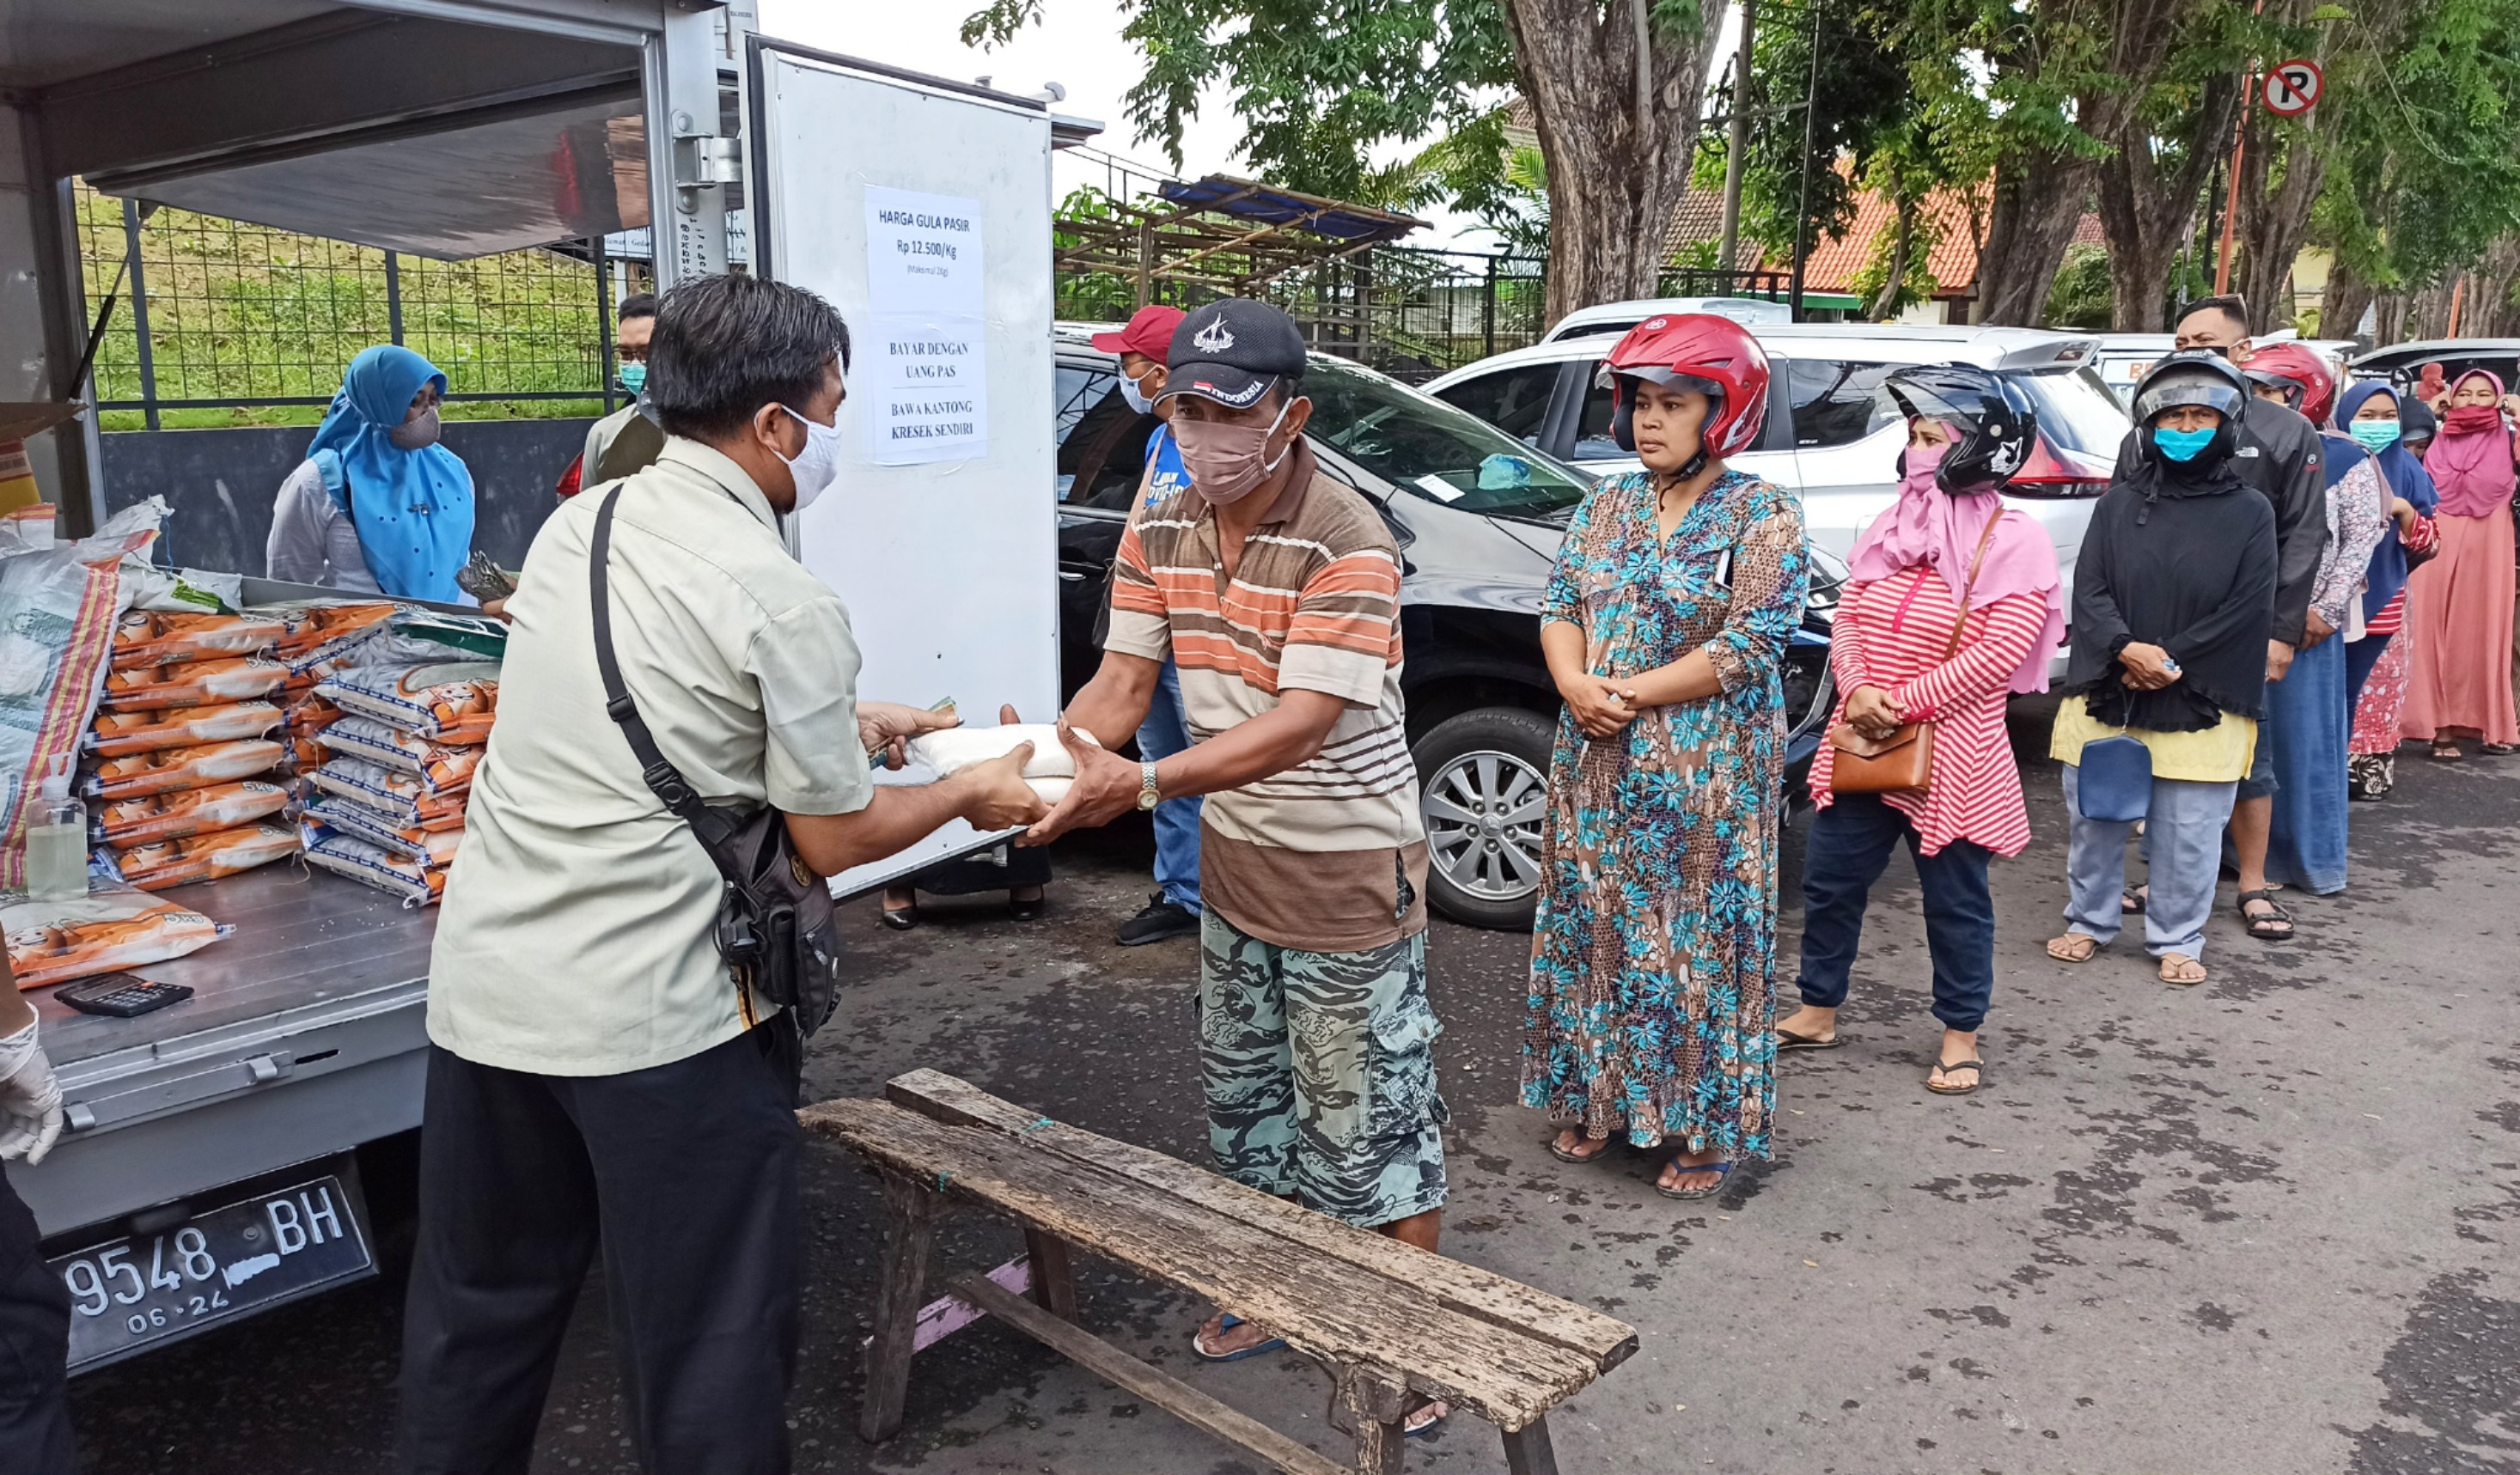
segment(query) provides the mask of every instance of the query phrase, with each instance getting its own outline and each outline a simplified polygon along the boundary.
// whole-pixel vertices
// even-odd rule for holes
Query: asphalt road
[[[2279,949],[2249,941],[2226,910],[2208,939],[2209,984],[2172,990],[2126,944],[2078,969],[2043,956],[2061,902],[2061,821],[2052,765],[2028,762],[2036,845],[1997,871],[2002,979],[1986,1036],[1988,1087],[1958,1101],[1920,1089],[1935,1042],[1912,875],[1893,862],[1837,1053],[1789,1059],[1780,1084],[1778,1156],[1708,1208],[1655,1198],[1642,1154],[1572,1170],[1546,1155],[1542,1125],[1514,1103],[1526,940],[1438,924],[1431,949],[1455,1188],[1447,1251],[1614,1314],[1641,1329],[1642,1350],[1553,1419],[1562,1467],[1574,1471],[2520,1472],[2520,990],[2514,970],[2520,760],[2434,767],[2410,749],[2390,802],[2355,808],[2354,888],[2299,905],[2301,940]],[[1047,917],[1016,925],[986,899],[931,903],[928,926],[900,937],[854,911],[859,984],[813,1050],[809,1091],[867,1095],[899,1070],[934,1065],[1077,1125],[1197,1160],[1202,1144],[1189,1003],[1190,943],[1117,950],[1108,931],[1146,892],[1144,829],[1066,845]],[[813,1231],[804,1367],[791,1409],[803,1471],[1244,1472],[1227,1451],[987,1322],[920,1357],[903,1437],[872,1451],[852,1431],[875,1249],[873,1182],[846,1159],[817,1149],[807,1186]],[[281,1311],[79,1380],[73,1391],[87,1469],[118,1475],[340,1475],[388,1469],[398,1295],[379,1282]],[[1088,1266],[1085,1321],[1143,1355],[1342,1459],[1347,1443],[1325,1426],[1328,1380],[1296,1358],[1194,1367],[1185,1338],[1202,1309]],[[535,1470],[628,1471],[599,1294],[586,1297],[559,1371]],[[1412,1470],[1501,1471],[1493,1431],[1466,1418],[1411,1453]],[[1018,1247],[1003,1227],[962,1219],[945,1235],[946,1264],[993,1266]],[[1799,910],[1789,887],[1782,953],[1789,977]]]

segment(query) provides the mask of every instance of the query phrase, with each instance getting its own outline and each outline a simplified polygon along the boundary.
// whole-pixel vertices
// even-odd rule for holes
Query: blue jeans
[[[1164,900],[1179,905],[1194,915],[1202,912],[1199,874],[1201,797],[1192,796],[1159,802],[1152,816],[1156,844],[1154,873]],[[1192,746],[1176,665],[1168,658],[1161,669],[1157,691],[1136,737],[1144,760],[1156,763]]]
[[[1955,840],[1932,858],[1917,852],[1918,837],[1909,818],[1874,794],[1847,794],[1815,813],[1806,842],[1804,883],[1805,919],[1797,986],[1805,1005],[1836,1009],[1846,998],[1871,884],[1880,877],[1896,845],[1904,838],[1918,872],[1931,961],[1934,1015],[1953,1031],[1975,1032],[1981,1025],[1991,1001],[1996,921],[1988,878],[1990,851],[1970,841]]]

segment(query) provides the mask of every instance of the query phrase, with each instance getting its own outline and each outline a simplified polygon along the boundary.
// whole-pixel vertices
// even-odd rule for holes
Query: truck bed
[[[409,909],[381,892],[285,861],[253,872],[164,893],[236,931],[189,958],[134,969],[141,976],[194,987],[196,997],[131,1020],[81,1014],[58,1003],[50,989],[32,991],[46,1049],[63,1085],[70,1128],[41,1168],[12,1165],[10,1177],[48,1235],[100,1223],[418,1126],[426,1037],[422,1021],[435,909]]]

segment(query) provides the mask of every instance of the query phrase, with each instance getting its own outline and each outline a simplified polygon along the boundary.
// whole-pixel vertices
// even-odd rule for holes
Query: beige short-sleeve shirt
[[[624,1073],[684,1058],[742,1034],[769,1011],[734,984],[712,939],[721,882],[704,850],[645,785],[623,734],[608,715],[593,647],[588,553],[596,515],[607,497],[619,496],[608,561],[614,643],[627,686],[661,749],[706,801],[812,814],[853,813],[871,801],[873,783],[855,720],[858,650],[839,597],[787,554],[773,510],[740,468],[705,445],[673,438],[653,466],[566,502],[537,534],[512,600],[498,720],[469,802],[466,836],[449,873],[433,949],[428,1025],[434,1043],[477,1064],[572,1077]]]

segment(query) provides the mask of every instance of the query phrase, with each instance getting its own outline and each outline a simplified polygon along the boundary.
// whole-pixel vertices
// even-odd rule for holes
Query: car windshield
[[[1386,481],[1413,494],[1465,512],[1550,518],[1578,504],[1590,482],[1577,472],[1534,452],[1529,446],[1466,413],[1360,367],[1316,356],[1308,366],[1300,389],[1315,405],[1307,433]]]

